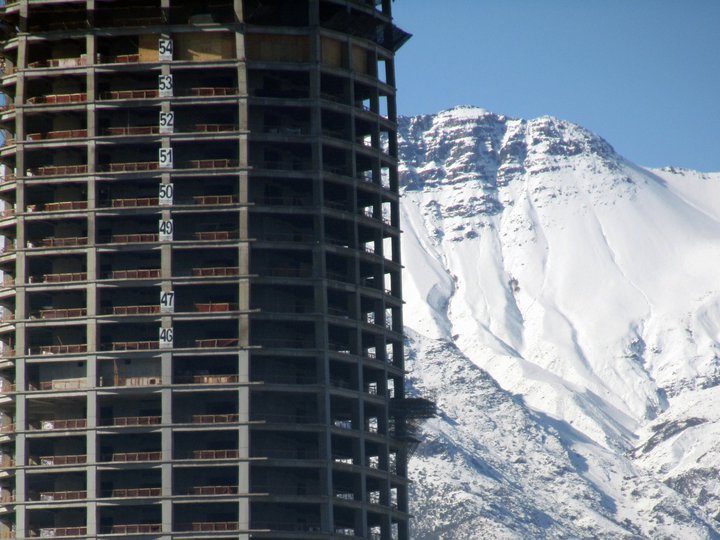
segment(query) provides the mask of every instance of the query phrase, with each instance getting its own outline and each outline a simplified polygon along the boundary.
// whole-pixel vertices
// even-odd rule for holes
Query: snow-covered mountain
[[[410,465],[415,495],[414,539],[526,538],[720,538],[720,203],[720,175],[673,169],[648,170],[623,159],[606,141],[576,125],[547,117],[525,122],[467,106],[436,114],[399,120],[403,198],[405,323],[408,328],[410,379],[416,390],[436,400],[441,414],[425,425],[425,437]]]

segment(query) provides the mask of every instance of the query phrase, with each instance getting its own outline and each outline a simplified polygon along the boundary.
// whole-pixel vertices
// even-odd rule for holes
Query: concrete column
[[[238,429],[238,452],[240,459],[238,466],[238,492],[240,496],[238,500],[238,522],[240,531],[248,531],[251,526],[250,502],[247,496],[251,490],[250,473],[250,465],[247,459],[250,455],[250,429],[248,423],[250,419],[250,411],[249,407],[250,397],[247,382],[250,376],[249,369],[250,354],[246,349],[238,353],[238,378],[240,382],[238,394],[238,412],[240,425]],[[249,538],[248,534],[240,534],[239,538]]]
[[[310,56],[313,67],[309,72],[310,82],[309,95],[315,102],[311,109],[310,128],[313,139],[312,148],[312,169],[319,172],[313,180],[313,206],[319,209],[314,218],[314,232],[319,241],[318,245],[313,252],[313,277],[315,278],[314,297],[315,310],[321,313],[327,313],[327,292],[325,282],[326,275],[325,254],[322,248],[325,236],[323,211],[324,203],[322,129],[322,116],[318,101],[321,93],[321,80],[319,67],[321,59],[321,44],[319,31],[320,13],[320,0],[309,0]],[[327,317],[323,315],[315,324],[315,334],[316,348],[321,351],[320,365],[324,391],[318,396],[318,407],[321,421],[325,424],[320,443],[320,457],[326,460],[326,467],[321,471],[320,480],[321,493],[327,497],[326,501],[321,507],[321,528],[325,533],[334,531],[332,463],[332,441],[330,427],[332,423],[332,415],[329,389],[330,375],[328,350],[329,344]]]
[[[20,539],[29,537],[27,529],[27,514],[25,506],[17,506],[15,510],[15,525],[16,529],[15,533],[15,537]],[[17,473],[16,480],[16,485],[25,485],[25,472],[23,471]]]
[[[86,405],[87,409],[86,446],[87,461],[86,474],[86,488],[88,501],[86,509],[87,534],[92,537],[97,534],[98,516],[96,500],[99,496],[97,479],[98,475],[97,464],[100,458],[97,432],[98,418],[97,392],[90,389],[87,393]],[[97,367],[96,355],[87,358],[87,368],[88,386],[94,387],[97,380],[96,365]]]
[[[88,167],[87,186],[87,227],[88,247],[86,251],[86,266],[88,285],[86,289],[86,309],[87,313],[86,342],[88,351],[97,351],[100,347],[97,320],[99,302],[97,285],[96,281],[100,278],[98,255],[96,247],[97,237],[97,227],[95,210],[97,186],[95,180],[95,174],[98,166],[97,161],[95,137],[97,136],[95,99],[96,89],[95,73],[96,37],[89,33],[86,37],[86,51],[89,65],[86,75],[86,90],[88,98],[86,109],[86,127],[89,140],[87,144],[87,163]],[[97,385],[96,364],[96,356],[88,357],[88,383],[92,386]],[[90,415],[90,406],[88,402],[88,415]],[[90,493],[88,483],[88,494]]]
[[[19,10],[21,31],[26,33],[27,29],[27,23],[29,12],[29,0],[20,0]]]
[[[246,276],[250,271],[249,223],[250,218],[247,205],[249,201],[249,155],[247,134],[249,130],[248,109],[248,78],[245,60],[245,37],[244,28],[235,33],[235,54],[237,62],[237,103],[238,125],[238,165],[240,169],[238,176],[238,214],[239,230],[238,263],[240,278],[238,282],[238,303],[241,314],[238,318],[238,329],[239,345],[244,348],[238,352],[238,419],[240,424],[238,430],[238,454],[240,458],[238,465],[238,539],[249,539],[248,531],[251,526],[251,507],[248,495],[251,490],[251,477],[250,458],[251,436],[249,422],[251,417],[249,385],[251,353],[247,348],[250,344],[250,321],[248,313],[250,306],[250,283]],[[243,0],[234,0],[234,9],[237,21],[243,22]]]
[[[243,0],[233,0],[233,5],[236,17],[237,22],[243,22],[244,20],[243,7]]]
[[[173,475],[172,460],[174,456],[172,424],[173,420],[172,409],[172,390],[169,386],[172,380],[172,363],[173,357],[172,352],[162,352],[161,357],[161,380],[164,387],[161,391],[161,443],[162,462],[161,469],[161,492],[162,496],[161,509],[161,520],[163,532],[171,532],[173,528],[173,510],[171,497],[174,493],[173,486]]]
[[[21,142],[25,140],[24,109],[16,107],[24,104],[25,94],[25,81],[23,72],[18,70],[15,100],[16,108],[16,141],[18,141],[16,157],[16,170],[12,172],[19,178],[25,174],[25,163],[24,146]],[[16,388],[21,391],[27,391],[26,363],[23,357],[27,348],[25,323],[16,323],[14,347],[16,351],[15,370],[15,378]],[[19,250],[16,255],[16,283],[27,284],[27,272],[25,254],[22,250],[26,246],[25,220],[20,216],[17,220],[16,241]],[[26,434],[17,434],[13,458],[17,467],[23,467],[29,464]],[[16,400],[15,422],[17,431],[27,430],[27,400],[25,396],[18,394]],[[15,493],[17,502],[27,501],[26,480],[26,471],[22,469],[15,469]],[[15,515],[16,535],[20,538],[27,537],[27,514],[24,506],[17,506]],[[16,319],[20,320],[28,318],[26,299],[26,288],[22,286],[16,289]],[[18,45],[17,66],[20,70],[27,66],[27,37],[21,36]],[[16,186],[16,205],[19,212],[24,212],[26,205],[24,186],[24,180],[18,180]],[[21,15],[27,16],[27,2],[23,0],[20,6]]]

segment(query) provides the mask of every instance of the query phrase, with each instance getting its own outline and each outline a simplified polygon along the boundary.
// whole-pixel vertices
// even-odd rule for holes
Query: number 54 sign
[[[159,59],[162,61],[171,61],[173,58],[173,43],[172,39],[160,38],[158,44]]]

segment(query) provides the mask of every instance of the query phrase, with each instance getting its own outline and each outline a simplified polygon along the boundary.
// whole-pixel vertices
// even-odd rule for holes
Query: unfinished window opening
[[[388,77],[387,78],[388,70],[388,63],[385,59],[379,58],[377,64],[377,77],[379,81],[383,83],[387,83]]]
[[[384,118],[388,119],[389,115],[389,100],[388,96],[384,95],[379,95],[379,105],[378,114]]]

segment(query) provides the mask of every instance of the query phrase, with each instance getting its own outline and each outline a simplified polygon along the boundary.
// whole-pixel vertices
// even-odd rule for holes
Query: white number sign
[[[164,38],[160,38],[158,47],[159,55],[159,59],[162,61],[171,61],[173,58],[173,43],[172,39]]]
[[[170,220],[159,220],[159,241],[169,241],[173,240],[173,234],[174,230],[173,221],[172,219]]]
[[[173,348],[173,328],[159,328],[159,340],[160,348]]]
[[[159,75],[159,93],[160,97],[173,97],[173,75]]]
[[[159,112],[159,132],[162,134],[170,134],[174,132],[174,119],[175,117],[174,112]]]
[[[161,313],[174,313],[174,292],[170,291],[164,292],[164,291],[160,293],[160,303]]]
[[[164,169],[173,169],[173,152],[172,148],[160,148],[158,156],[159,168]]]
[[[171,184],[159,184],[159,206],[172,206],[173,202],[174,192],[174,184],[170,183]]]

